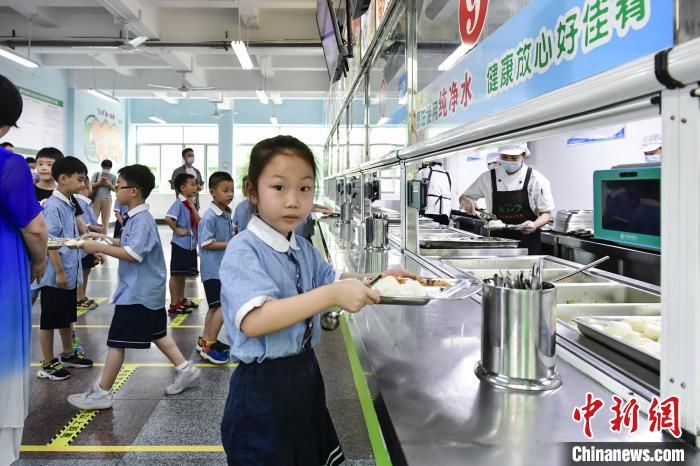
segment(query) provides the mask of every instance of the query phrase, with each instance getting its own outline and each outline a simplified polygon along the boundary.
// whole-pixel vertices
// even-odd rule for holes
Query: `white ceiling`
[[[110,91],[114,86],[119,97],[153,97],[155,89],[149,88],[149,84],[181,86],[183,70],[188,86],[214,86],[216,90],[189,93],[190,97],[217,98],[223,93],[225,98],[255,97],[255,90],[262,87],[285,98],[321,98],[327,93],[329,84],[315,20],[316,0],[16,0],[0,1],[0,45],[14,45],[19,53],[26,54],[28,41],[31,35],[31,56],[45,67],[67,70],[70,87],[82,89],[94,87]],[[242,69],[230,46],[230,41],[240,39],[247,41],[255,69],[248,71]],[[116,46],[123,43],[124,30],[128,31],[129,39],[139,36],[146,36],[150,39],[133,52],[94,48],[98,46]],[[167,91],[169,97],[181,97],[180,91]],[[239,32],[239,13],[242,26]]]

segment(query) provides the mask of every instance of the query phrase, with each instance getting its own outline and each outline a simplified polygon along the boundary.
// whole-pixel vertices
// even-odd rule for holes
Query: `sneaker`
[[[113,396],[112,391],[104,392],[97,382],[86,391],[87,392],[70,395],[67,400],[70,404],[79,409],[88,410],[110,409],[113,405]]]
[[[56,357],[47,364],[41,363],[41,367],[37,373],[37,377],[43,379],[48,379],[54,381],[58,381],[67,379],[71,376],[70,372],[64,368]]]
[[[198,308],[199,305],[194,303],[194,302],[185,298],[179,304],[183,307],[187,309],[194,309]]]
[[[217,339],[216,345],[217,345],[221,348],[226,351],[230,351],[230,345],[224,343],[218,340]]]
[[[204,345],[202,350],[200,354],[202,358],[207,360],[214,364],[225,364],[229,359],[229,352],[222,347],[217,342],[210,346]]]
[[[73,352],[70,356],[66,357],[61,354],[60,359],[61,364],[67,367],[78,368],[88,368],[93,366],[93,361],[75,352]]]
[[[175,377],[173,383],[167,386],[165,390],[166,394],[171,395],[179,394],[187,388],[194,385],[201,375],[201,370],[190,361],[188,365],[185,369],[181,370],[176,369]]]
[[[74,332],[72,334],[72,348],[74,353],[84,356],[85,352],[81,344],[81,343],[80,339],[76,336]]]

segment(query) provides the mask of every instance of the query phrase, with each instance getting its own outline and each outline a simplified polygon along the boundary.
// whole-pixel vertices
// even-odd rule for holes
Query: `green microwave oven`
[[[618,243],[652,249],[660,250],[661,211],[660,206],[661,180],[661,169],[658,165],[651,167],[633,167],[594,171],[594,233],[596,238],[612,241]]]

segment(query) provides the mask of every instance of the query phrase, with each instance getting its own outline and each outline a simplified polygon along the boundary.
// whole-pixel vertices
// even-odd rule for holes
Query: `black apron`
[[[427,198],[431,198],[438,198],[438,200],[434,201],[436,205],[439,205],[440,214],[425,214],[426,217],[431,218],[441,224],[445,225],[449,225],[449,216],[445,214],[442,214],[443,208],[443,200],[450,200],[451,203],[451,198],[439,195],[431,194],[427,194]],[[432,177],[433,172],[443,173],[447,176],[449,185],[451,191],[451,179],[449,173],[445,171],[441,170],[434,169],[430,166],[429,171],[430,171],[428,179],[428,189],[430,186],[430,181]],[[427,202],[431,201],[428,199]]]
[[[538,217],[532,210],[530,206],[528,192],[528,186],[531,178],[532,168],[528,168],[522,189],[511,191],[498,191],[497,186],[496,174],[494,169],[490,170],[491,174],[493,203],[492,209],[495,215],[506,224],[518,224],[528,221],[535,221]],[[528,249],[528,255],[537,255],[541,254],[541,233],[539,229],[530,235],[526,235],[516,230],[511,230],[505,229],[492,232],[492,236],[519,240],[519,247]]]

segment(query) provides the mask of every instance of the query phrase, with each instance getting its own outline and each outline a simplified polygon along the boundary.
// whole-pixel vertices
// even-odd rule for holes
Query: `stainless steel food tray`
[[[575,321],[581,334],[611,348],[616,351],[634,361],[656,372],[660,372],[660,361],[658,357],[651,353],[635,347],[627,343],[621,339],[607,334],[592,327],[577,317]],[[595,319],[600,321],[609,320],[622,320],[626,317],[616,316],[595,317]]]

